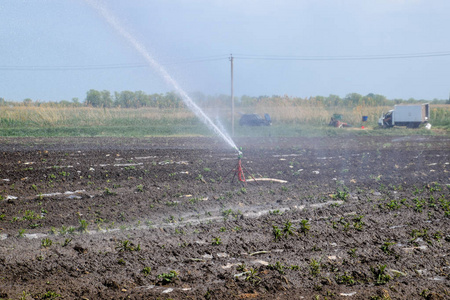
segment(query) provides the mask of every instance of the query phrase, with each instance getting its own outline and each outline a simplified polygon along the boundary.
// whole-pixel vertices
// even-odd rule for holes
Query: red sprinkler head
[[[242,162],[241,162],[243,155],[242,148],[239,148],[238,153],[238,162],[235,168],[236,169],[231,170],[224,178],[225,178],[232,172],[234,173],[233,178],[233,180],[236,176],[237,174],[238,181],[242,182],[245,184],[247,183],[245,178],[244,171],[245,171],[248,173],[242,165]],[[250,174],[249,173],[250,178],[251,176],[255,182],[257,180]]]
[[[238,180],[245,183],[246,182],[243,169],[241,163],[241,155],[239,155],[238,158],[238,164],[236,168],[236,172],[238,177]]]

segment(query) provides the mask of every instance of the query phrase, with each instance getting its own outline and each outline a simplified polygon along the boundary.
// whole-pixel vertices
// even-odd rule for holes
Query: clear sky
[[[200,92],[210,95],[230,93],[230,53],[234,56],[234,88],[236,96],[285,95],[301,97],[337,95],[342,97],[353,92],[365,95],[369,93],[381,94],[389,98],[448,99],[450,90],[450,0],[152,0],[90,0],[107,9],[127,32],[146,49],[150,55],[160,62],[187,93]],[[70,100],[76,96],[83,102],[88,89],[116,91],[141,90],[147,93],[163,93],[174,90],[130,43],[105,21],[101,14],[84,0],[0,0],[0,98],[21,101],[26,98],[45,101]]]

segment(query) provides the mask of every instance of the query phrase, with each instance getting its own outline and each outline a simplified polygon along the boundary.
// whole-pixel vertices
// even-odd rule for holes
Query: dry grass
[[[131,109],[109,108],[108,109],[87,107],[37,107],[17,106],[15,107],[3,107],[0,119],[4,122],[11,124],[16,124],[40,126],[67,126],[71,125],[88,126],[99,126],[108,125],[115,122],[132,124],[141,122],[149,119],[157,121],[167,119],[180,120],[192,118],[194,114],[184,109],[165,109],[149,108]]]
[[[369,123],[376,123],[383,112],[386,112],[393,107],[367,107],[357,106],[353,108],[332,107],[294,106],[268,106],[258,105],[255,110],[258,114],[269,113],[274,121],[290,123],[311,124],[326,124],[335,113],[344,115],[342,120],[350,124],[360,124],[363,116],[368,116]]]
[[[16,127],[30,127],[89,126],[108,126],[112,125],[123,126],[131,126],[156,122],[160,124],[182,124],[186,122],[196,122],[195,114],[183,108],[175,109],[161,109],[148,107],[135,109],[112,108],[72,107],[51,107],[19,106],[11,107],[1,106],[0,124],[3,128]],[[357,126],[361,124],[362,116],[368,116],[368,124],[375,126],[382,112],[386,112],[392,108],[391,106],[381,107],[369,107],[357,106],[352,108],[342,107],[298,106],[282,103],[278,105],[259,103],[253,107],[237,108],[236,111],[250,112],[262,114],[269,113],[274,123],[283,124],[303,124],[322,125],[327,124],[334,113],[342,114],[345,122]],[[431,105],[431,124],[447,124],[450,119],[450,105]],[[206,109],[206,113],[214,119],[217,117],[228,123],[230,119],[230,109],[225,107],[218,110]],[[236,120],[240,119],[236,115]]]

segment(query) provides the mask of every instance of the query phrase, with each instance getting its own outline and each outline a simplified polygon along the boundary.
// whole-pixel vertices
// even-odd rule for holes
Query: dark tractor
[[[243,114],[240,119],[239,124],[241,126],[270,126],[271,124],[271,119],[268,113],[264,114],[264,118],[257,114]]]

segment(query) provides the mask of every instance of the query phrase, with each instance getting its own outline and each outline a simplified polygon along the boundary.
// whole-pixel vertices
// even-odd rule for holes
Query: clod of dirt
[[[78,244],[76,244],[73,249],[79,253],[80,254],[86,253],[88,252],[87,248],[85,248]]]
[[[108,279],[103,282],[103,285],[109,288],[117,290],[121,288],[120,287],[119,284],[115,281],[111,279]]]

